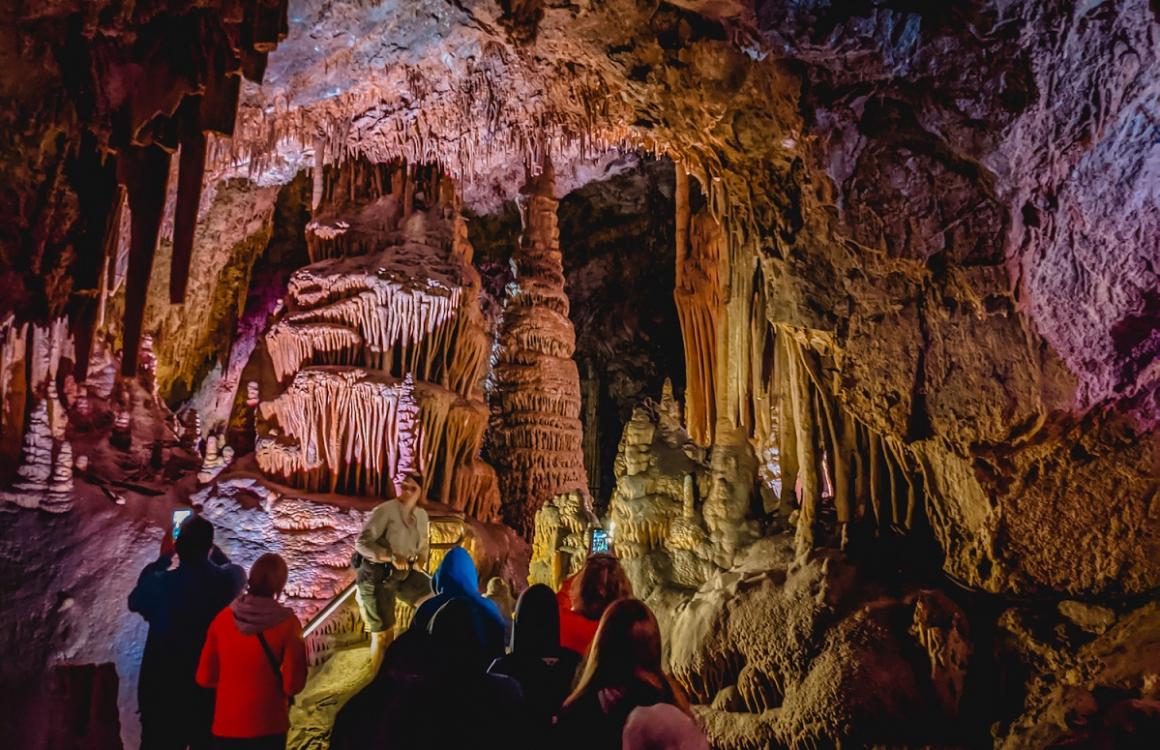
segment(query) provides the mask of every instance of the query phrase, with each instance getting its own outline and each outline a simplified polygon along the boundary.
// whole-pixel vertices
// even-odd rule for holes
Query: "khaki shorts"
[[[392,628],[395,623],[395,607],[397,598],[413,606],[420,600],[432,593],[431,579],[423,570],[398,571],[386,566],[365,562],[356,569],[356,597],[368,632],[382,632]],[[388,576],[387,570],[394,571]]]

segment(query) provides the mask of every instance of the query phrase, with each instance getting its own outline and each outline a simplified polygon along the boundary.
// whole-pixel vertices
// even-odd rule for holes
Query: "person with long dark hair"
[[[565,702],[558,716],[554,733],[555,745],[561,750],[599,748],[603,750],[621,748],[624,728],[630,714],[638,707],[666,704],[674,706],[685,716],[692,717],[688,701],[680,689],[661,668],[662,648],[660,630],[655,616],[643,602],[633,599],[621,599],[610,605],[603,614],[576,687]]]

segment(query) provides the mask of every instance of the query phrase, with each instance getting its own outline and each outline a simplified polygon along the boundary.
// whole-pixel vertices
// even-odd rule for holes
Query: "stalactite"
[[[795,542],[796,552],[801,555],[809,551],[814,542],[814,525],[817,519],[820,496],[817,467],[818,461],[815,451],[815,427],[809,407],[809,387],[799,344],[786,336],[780,336],[788,350],[786,358],[790,368],[790,382],[794,415],[795,443],[797,451],[798,469],[802,492]]]
[[[98,308],[95,328],[102,331],[105,327],[107,301],[114,287],[118,252],[121,238],[122,224],[126,210],[127,196],[124,187],[119,184],[114,188],[113,209],[108,221],[103,249],[103,263],[99,288]],[[88,375],[87,368],[83,376],[78,369],[78,378],[84,379]]]
[[[171,155],[157,146],[128,146],[119,157],[119,179],[126,185],[131,213],[131,235],[128,278],[125,299],[125,315],[122,354],[122,374],[128,377],[135,376],[147,293],[164,210]]]
[[[681,230],[678,234],[678,253],[674,297],[685,350],[686,374],[686,421],[690,435],[699,445],[712,445],[717,416],[717,384],[719,356],[719,326],[723,310],[722,289],[722,266],[727,252],[720,226],[708,213],[702,211],[693,216],[689,215],[689,185],[686,177],[679,180],[676,191],[678,207],[677,223]]]
[[[172,304],[184,303],[192,255],[194,234],[201,197],[206,155],[206,137],[200,126],[195,108],[185,119],[181,126],[186,130],[182,136],[179,158],[179,171],[171,255],[170,300]],[[200,96],[193,100],[200,103]]]
[[[838,536],[845,544],[851,523],[864,522],[877,529],[912,530],[923,509],[923,476],[911,450],[896,436],[881,434],[854,417],[838,399],[838,384],[827,364],[827,340],[805,332],[781,327],[776,331],[770,392],[777,398],[780,462],[784,487],[793,488],[795,482],[802,486],[797,540],[799,553],[815,543],[813,524],[818,523],[817,504],[821,488],[818,482],[830,476],[837,521],[842,527]]]
[[[877,433],[870,431],[868,440],[869,488],[870,497],[876,526],[881,526],[884,520],[882,502],[882,467],[883,463],[881,443],[881,439]]]
[[[779,420],[779,456],[783,488],[782,507],[787,508],[797,501],[796,490],[799,473],[799,452],[797,444],[797,421],[799,417],[793,397],[792,382],[792,373],[793,359],[788,345],[782,341],[783,335],[776,335],[774,347],[774,373],[777,384]],[[793,502],[786,502],[787,495]]]

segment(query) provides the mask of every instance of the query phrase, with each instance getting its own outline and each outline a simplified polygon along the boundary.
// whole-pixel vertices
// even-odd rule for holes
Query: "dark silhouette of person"
[[[138,703],[142,726],[142,750],[200,749],[209,746],[213,707],[213,693],[199,686],[195,680],[199,657],[211,622],[242,590],[246,581],[245,570],[231,563],[213,544],[214,531],[212,523],[194,514],[182,522],[175,542],[167,531],[163,539],[159,558],[144,568],[128,598],[129,610],[140,614],[149,624],[138,686]],[[179,566],[170,571],[173,551],[178,555]]]
[[[536,747],[541,746],[554,716],[570,692],[580,658],[575,652],[561,647],[559,610],[555,593],[547,585],[535,584],[521,594],[515,609],[512,643],[509,653],[494,660],[489,669],[489,673],[511,677],[520,685],[531,724],[531,730],[536,733]]]
[[[465,747],[527,747],[527,721],[518,684],[509,678],[486,674],[487,651],[480,637],[477,616],[472,605],[464,597],[449,600],[432,615],[428,631],[414,625],[391,643],[376,678],[340,710],[331,735],[330,750],[400,749],[455,750]]]

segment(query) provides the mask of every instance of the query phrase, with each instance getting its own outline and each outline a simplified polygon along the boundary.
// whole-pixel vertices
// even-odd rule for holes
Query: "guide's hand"
[[[407,558],[400,555],[395,555],[392,560],[392,564],[396,569],[403,570],[407,570],[410,566]]]
[[[159,553],[159,557],[172,557],[175,552],[175,543],[171,531],[168,527],[164,533],[161,541]]]

